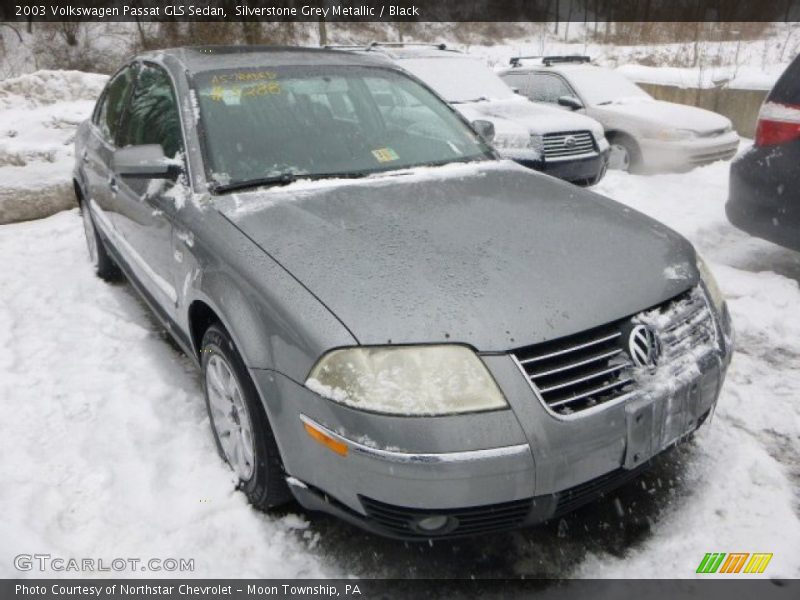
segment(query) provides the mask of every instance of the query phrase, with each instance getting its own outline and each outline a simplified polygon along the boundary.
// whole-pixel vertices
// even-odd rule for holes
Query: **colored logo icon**
[[[706,553],[696,570],[697,573],[706,574],[712,574],[716,573],[725,574],[750,573],[755,574],[763,573],[774,555],[770,553]]]

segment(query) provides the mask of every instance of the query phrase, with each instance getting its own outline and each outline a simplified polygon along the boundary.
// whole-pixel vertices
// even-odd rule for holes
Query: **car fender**
[[[191,320],[192,305],[200,301],[210,308],[231,336],[248,368],[275,370],[301,383],[320,356],[330,348],[354,344],[358,342],[324,305],[293,279],[289,279],[284,270],[265,255],[259,278],[250,277],[223,265],[190,268],[185,274],[182,315],[185,320],[181,325],[188,333],[198,357],[203,333],[194,330]]]

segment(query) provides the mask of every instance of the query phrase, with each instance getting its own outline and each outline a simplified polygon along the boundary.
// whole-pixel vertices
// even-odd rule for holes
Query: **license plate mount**
[[[695,422],[694,416],[698,394],[687,386],[683,386],[673,392],[657,395],[642,395],[629,401],[625,406],[627,443],[623,468],[633,469],[646,462],[690,432]]]

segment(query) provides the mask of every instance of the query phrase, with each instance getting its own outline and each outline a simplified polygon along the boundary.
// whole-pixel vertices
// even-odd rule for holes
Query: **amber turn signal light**
[[[310,437],[340,456],[346,456],[348,453],[348,446],[344,443],[335,439],[306,422],[303,423],[306,432]]]

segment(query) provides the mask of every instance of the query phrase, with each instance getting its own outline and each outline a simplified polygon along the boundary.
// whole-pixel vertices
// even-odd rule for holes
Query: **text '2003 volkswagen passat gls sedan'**
[[[468,123],[421,82],[384,60],[331,50],[205,47],[140,55],[111,77],[90,120],[80,126],[76,142],[75,183],[92,261],[103,279],[124,273],[202,372],[212,430],[220,451],[253,504],[265,509],[295,497],[305,508],[325,511],[383,535],[413,539],[475,534],[540,522],[567,511],[638,473],[653,457],[693,432],[714,409],[730,356],[732,331],[725,304],[708,270],[687,241],[662,225],[610,200],[500,159]],[[404,111],[380,99],[387,94],[403,97]]]

